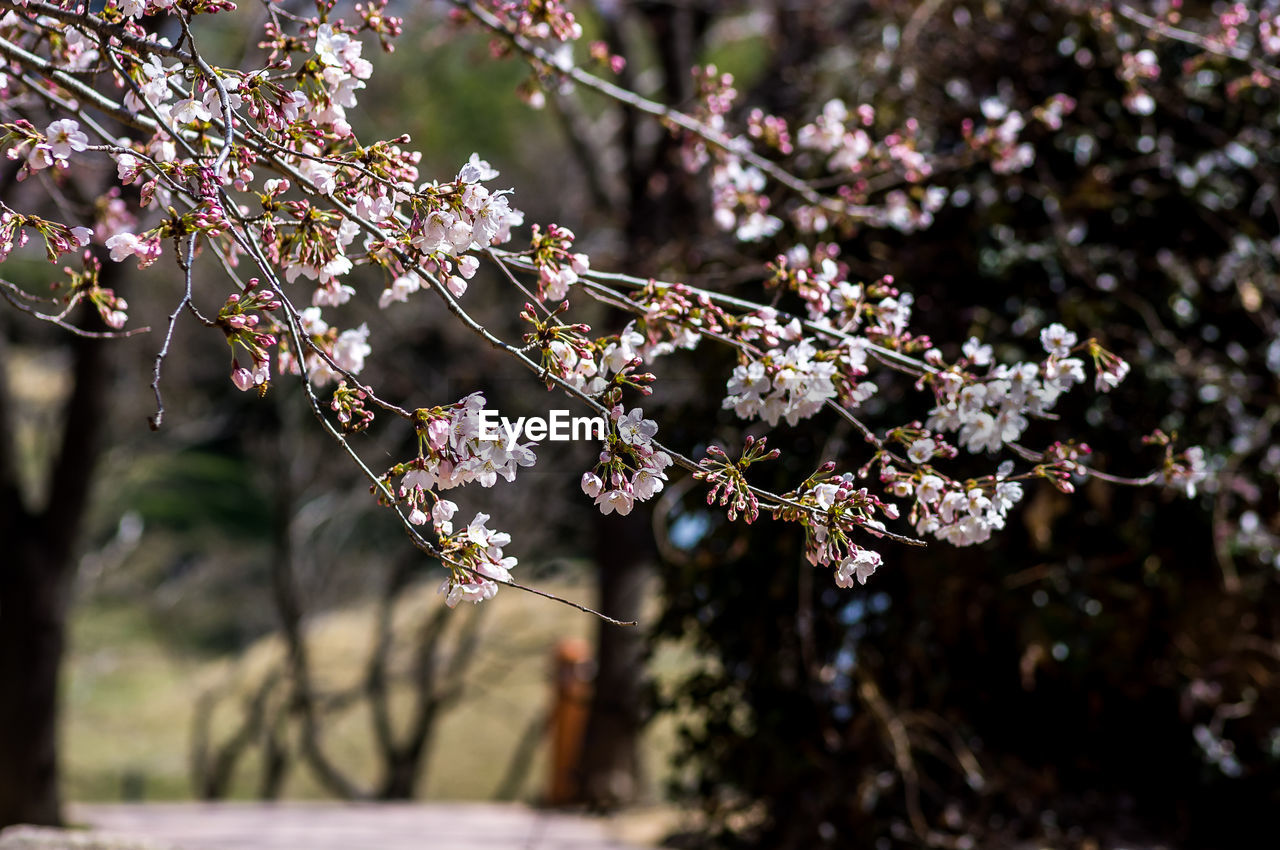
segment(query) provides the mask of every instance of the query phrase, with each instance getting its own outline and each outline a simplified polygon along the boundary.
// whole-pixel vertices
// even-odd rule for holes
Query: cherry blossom
[[[361,452],[348,437],[383,416],[411,437],[405,455],[369,478],[376,498],[399,515],[413,542],[450,572],[442,588],[449,606],[492,598],[511,577],[510,535],[490,529],[484,512],[456,530],[457,505],[440,494],[472,483],[491,488],[539,462],[534,445],[493,438],[480,428],[486,398],[389,400],[363,381],[369,363],[393,355],[375,345],[379,326],[349,318],[364,299],[391,311],[413,298],[430,298],[478,339],[608,424],[595,464],[581,476],[581,491],[601,513],[628,515],[657,498],[680,471],[694,475],[731,520],[756,521],[760,513],[804,528],[806,557],[844,587],[867,583],[884,561],[871,542],[979,544],[1003,527],[1029,481],[1043,480],[1068,493],[1090,469],[1087,446],[1067,440],[1039,450],[1022,444],[1066,394],[1089,389],[1109,391],[1132,367],[1083,330],[1052,321],[1002,341],[975,335],[937,342],[915,331],[913,293],[889,277],[853,276],[836,243],[863,227],[909,232],[928,227],[952,195],[938,175],[944,157],[919,121],[832,98],[795,126],[756,107],[738,128],[734,77],[711,66],[694,69],[695,97],[683,113],[619,90],[576,65],[582,26],[560,1],[469,6],[468,21],[535,64],[528,99],[551,81],[586,86],[662,119],[662,132],[673,132],[684,168],[705,182],[713,223],[739,243],[775,243],[758,300],[677,281],[642,279],[600,269],[573,231],[556,223],[526,223],[514,189],[493,183],[500,174],[477,150],[454,173],[420,175],[423,154],[408,136],[358,140],[348,115],[377,83],[366,43],[390,48],[401,27],[382,0],[359,5],[352,20],[323,2],[314,14],[268,15],[257,37],[266,58],[257,68],[213,66],[200,19],[235,9],[228,0],[111,0],[104,16],[57,8],[57,19],[6,13],[0,20],[6,50],[0,80],[4,109],[0,146],[20,177],[99,164],[116,178],[93,221],[59,223],[0,204],[0,260],[38,235],[52,264],[97,242],[117,264],[135,258],[140,269],[170,253],[180,274],[173,319],[201,303],[223,303],[202,325],[223,334],[231,350],[229,377],[239,390],[275,391],[271,373],[299,376],[315,411],[353,459]],[[862,440],[857,461],[828,462],[783,493],[751,483],[753,465],[779,456],[760,435],[748,436],[736,460],[706,435],[698,461],[659,439],[661,417],[646,418],[637,400],[663,393],[654,362],[706,345],[729,350],[721,409],[771,428],[824,416],[843,423]],[[1035,132],[1055,132],[1075,103],[1064,93],[1028,110],[979,92],[970,118],[952,131],[963,166],[1009,174],[1036,163]],[[59,309],[85,300],[113,330],[127,327],[128,304],[98,282],[92,253],[67,274]],[[1149,440],[1165,452],[1161,469],[1132,483],[1165,483],[1194,497],[1210,463],[1200,448],[1175,450],[1173,436]],[[1164,70],[1155,48],[1126,57],[1121,77],[1129,110],[1145,116],[1157,108],[1145,87]],[[490,265],[511,298],[485,304],[520,318],[523,338],[510,340],[469,312]],[[875,394],[892,384],[917,405],[921,422],[863,422]],[[194,263],[227,275],[235,291],[198,296]],[[138,21],[146,16],[181,19],[177,44],[151,34]],[[962,451],[996,472],[962,480],[947,470]],[[6,104],[47,102],[45,132]],[[127,138],[112,138],[94,115],[131,115]],[[590,300],[611,311],[603,333],[580,320]],[[1272,18],[1252,23],[1265,50],[1280,51]],[[599,44],[588,51],[607,73],[622,66]]]
[[[86,150],[89,141],[87,135],[80,131],[78,122],[72,119],[61,119],[50,124],[45,133],[53,159],[66,161],[72,153]]]

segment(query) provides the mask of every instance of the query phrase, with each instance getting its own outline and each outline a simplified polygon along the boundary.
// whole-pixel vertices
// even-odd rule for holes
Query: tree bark
[[[596,638],[597,674],[579,765],[580,799],[593,809],[610,810],[636,802],[641,791],[643,768],[638,749],[646,713],[645,631],[640,628],[622,628],[600,621]],[[623,224],[626,241],[624,264],[633,274],[658,274],[663,264],[694,247],[699,227],[698,183],[682,167],[677,138],[665,133],[650,150],[639,144],[636,116],[626,109],[622,129],[628,195]],[[628,518],[597,516],[595,525],[598,601],[600,610],[621,620],[640,620],[654,547],[643,509]],[[712,18],[712,10],[661,3],[639,3],[637,17],[647,31],[661,69],[665,101],[678,106],[694,94],[690,70]],[[616,52],[626,53],[621,25],[613,20],[610,32]]]
[[[619,627],[600,620],[596,639],[597,671],[580,763],[580,792],[582,800],[593,809],[608,810],[636,802],[640,789],[643,768],[639,754],[639,741],[645,717],[645,633],[639,627]],[[600,517],[596,521],[599,609],[618,619],[639,621],[649,569],[649,556],[652,549],[648,526],[638,518]]]
[[[61,801],[58,788],[57,740],[58,674],[63,654],[69,571],[66,564],[51,556],[41,540],[19,533],[16,541],[11,533],[5,535],[12,560],[0,573],[0,681],[5,684],[0,700],[0,827],[18,823],[59,825]]]
[[[51,467],[47,506],[35,512],[24,503],[8,421],[0,423],[0,537],[6,553],[0,557],[0,828],[17,823],[57,825],[61,822],[58,757],[59,673],[65,649],[65,633],[74,567],[74,544],[83,523],[106,411],[107,358],[111,343],[76,337],[72,342],[74,363],[72,390],[66,406],[65,425],[58,453]],[[0,413],[10,410],[6,387],[0,393]],[[103,271],[104,285],[112,285],[107,279],[116,266],[110,263]]]

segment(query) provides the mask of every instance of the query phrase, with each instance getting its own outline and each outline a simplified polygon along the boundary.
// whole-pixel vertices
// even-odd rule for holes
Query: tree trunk
[[[0,422],[0,543],[6,551],[0,559],[0,828],[17,823],[56,825],[61,821],[58,760],[59,673],[65,647],[65,628],[73,574],[74,546],[84,516],[105,414],[108,343],[77,337],[72,343],[74,357],[73,380],[60,447],[51,467],[47,506],[35,514],[24,503],[8,421]],[[5,376],[0,375],[0,416],[10,409]],[[103,284],[109,286],[114,263],[103,270]]]
[[[0,572],[0,683],[4,684],[0,699],[0,827],[17,823],[56,825],[60,822],[60,800],[58,787],[57,738],[58,676],[64,649],[64,632],[70,572],[66,561],[51,554],[34,535],[23,535],[19,529],[4,535],[10,561]]]
[[[590,808],[607,810],[637,802],[643,770],[638,748],[646,711],[645,630],[619,627],[600,621],[597,638],[597,674],[579,766],[580,797]],[[622,127],[628,201],[622,226],[626,237],[625,266],[633,275],[660,274],[662,265],[695,248],[699,225],[699,184],[682,168],[679,140],[665,133],[651,150],[640,145],[635,115],[627,110]],[[646,510],[637,510],[630,518],[596,516],[598,609],[617,619],[639,621],[654,549]],[[693,94],[690,70],[711,20],[710,10],[670,4],[639,4],[636,8],[656,51],[667,103],[684,104]],[[615,51],[625,52],[621,32],[614,31]]]
[[[619,627],[600,620],[596,639],[597,671],[587,727],[580,760],[580,796],[593,809],[608,810],[637,801],[643,771],[638,748],[645,712],[645,632],[639,627]],[[650,573],[648,562],[652,547],[648,526],[638,515],[628,518],[600,516],[596,518],[599,609],[618,619],[640,620],[646,582]]]

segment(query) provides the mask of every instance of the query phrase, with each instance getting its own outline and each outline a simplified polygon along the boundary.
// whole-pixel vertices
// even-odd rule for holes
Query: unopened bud
[[[232,371],[231,378],[236,387],[242,391],[247,391],[255,385],[254,377],[249,370],[239,366],[235,366]]]

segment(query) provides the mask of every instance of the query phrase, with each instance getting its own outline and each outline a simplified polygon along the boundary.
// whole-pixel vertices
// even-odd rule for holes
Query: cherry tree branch
[[[1280,81],[1280,69],[1264,62],[1245,48],[1227,46],[1209,37],[1176,26],[1171,23],[1147,14],[1125,3],[1119,3],[1114,8],[1115,12],[1122,17],[1145,28],[1148,32],[1193,46],[1207,53],[1217,56],[1243,62],[1255,71],[1260,73],[1275,81]]]
[[[634,109],[646,113],[689,132],[755,167],[814,206],[853,220],[879,222],[883,216],[878,208],[851,204],[821,195],[810,184],[756,153],[748,140],[727,135],[684,113],[611,83],[572,64],[559,60],[524,36],[509,29],[491,13],[471,0],[449,0],[456,6],[465,10],[484,26],[507,41],[525,56],[554,73],[563,75],[588,88]]]
[[[38,320],[52,324],[76,336],[92,339],[120,339],[150,332],[150,327],[137,328],[126,331],[89,331],[65,320],[65,317],[75,305],[79,303],[79,299],[74,300],[62,313],[55,315],[42,313],[23,300],[33,298],[30,294],[10,281],[0,278],[0,293],[10,305]]]
[[[587,392],[585,379],[560,365],[550,366],[547,338],[519,347],[479,321],[454,292],[448,279],[452,263],[460,263],[459,273],[469,275],[478,254],[486,252],[505,278],[549,319],[538,326],[568,339],[578,332],[541,301],[542,285],[557,268],[545,266],[547,254],[568,256],[567,250],[535,241],[535,251],[516,253],[493,247],[492,231],[499,229],[508,206],[486,208],[485,215],[497,216],[481,228],[479,206],[489,196],[484,177],[474,177],[489,167],[474,162],[450,184],[426,183],[415,189],[418,159],[382,141],[369,149],[361,145],[341,117],[351,91],[340,92],[334,78],[361,88],[367,63],[357,65],[361,45],[341,23],[283,15],[297,24],[298,36],[275,33],[263,44],[277,56],[312,50],[316,54],[288,74],[250,76],[210,66],[197,47],[190,21],[193,12],[176,10],[183,35],[178,48],[138,37],[128,30],[97,18],[37,2],[23,5],[22,10],[55,10],[49,18],[92,35],[99,48],[98,66],[89,69],[71,60],[65,68],[31,53],[41,43],[38,27],[19,38],[27,47],[0,39],[0,55],[23,72],[18,78],[58,114],[78,116],[105,144],[92,146],[92,151],[113,157],[121,167],[121,182],[144,183],[143,195],[152,209],[173,206],[168,217],[141,235],[113,243],[113,255],[137,253],[145,266],[159,253],[159,239],[172,240],[185,291],[169,319],[165,339],[155,361],[152,384],[157,408],[151,427],[159,428],[164,411],[160,390],[161,372],[181,311],[189,310],[207,325],[220,324],[201,318],[193,303],[193,268],[201,232],[230,280],[247,292],[254,285],[242,283],[230,264],[238,255],[248,257],[271,293],[269,310],[281,309],[281,351],[289,351],[313,413],[371,483],[373,492],[393,508],[414,545],[453,571],[452,581],[460,583],[462,574],[487,581],[488,577],[471,563],[472,555],[448,529],[436,528],[437,540],[431,540],[414,525],[423,521],[413,493],[402,489],[398,496],[390,474],[376,475],[321,404],[316,382],[341,375],[377,405],[407,421],[434,414],[430,410],[407,409],[382,398],[355,376],[363,368],[328,346],[337,330],[313,336],[306,326],[313,318],[287,295],[281,269],[293,261],[318,284],[316,304],[340,304],[350,292],[341,279],[356,262],[378,263],[394,274],[416,276],[410,288],[424,287],[432,291],[452,317],[490,346],[515,359],[550,388],[556,388],[607,421],[616,421],[624,386],[641,387],[652,376],[627,377],[638,364],[634,359],[625,369],[600,367],[603,377],[616,372],[608,394]],[[802,390],[783,389],[780,382],[772,388],[766,419],[777,421],[780,403],[791,421],[797,411],[807,416],[824,405],[846,421],[875,449],[875,455],[859,474],[864,476],[878,460],[883,482],[896,481],[894,495],[911,494],[934,469],[919,458],[936,447],[940,456],[952,457],[957,449],[944,441],[945,433],[959,430],[970,452],[1000,449],[1002,442],[1026,461],[1058,463],[1048,471],[1065,478],[1075,456],[1037,454],[1012,442],[1031,418],[1047,413],[1054,401],[1013,410],[1013,433],[992,430],[993,415],[1001,408],[998,400],[984,408],[980,392],[998,392],[994,373],[983,376],[970,372],[971,361],[991,363],[989,352],[979,359],[966,344],[964,357],[948,368],[936,350],[924,359],[908,355],[909,341],[909,303],[892,304],[880,290],[851,296],[844,313],[828,320],[811,308],[815,320],[783,313],[763,304],[696,287],[583,269],[577,278],[583,292],[613,308],[645,317],[648,300],[677,296],[669,303],[679,305],[690,295],[712,314],[729,320],[729,331],[668,315],[649,316],[651,330],[664,324],[673,334],[692,332],[736,349],[757,372],[777,340],[756,344],[735,337],[736,322],[747,319],[790,342],[797,326],[806,334],[803,346],[797,344],[766,365],[772,376],[786,357],[795,357],[793,377],[799,374]],[[850,221],[883,222],[885,213],[877,207],[858,206],[819,192],[819,184],[804,180],[756,152],[749,140],[724,133],[718,127],[627,90],[572,65],[511,28],[474,0],[451,0],[529,60],[538,72],[554,75],[597,92],[627,107],[626,115],[649,114],[669,129],[681,130],[758,170],[775,184],[793,192],[810,205]],[[924,545],[922,540],[889,532],[871,520],[868,505],[879,505],[890,516],[897,516],[873,495],[866,502],[834,506],[832,499],[867,498],[867,490],[859,490],[852,472],[832,478],[826,465],[795,490],[781,495],[747,483],[742,473],[756,458],[746,453],[736,467],[727,462],[721,465],[726,477],[739,494],[749,494],[753,512],[757,501],[783,519],[803,521],[809,531],[819,528],[835,529],[833,540],[807,554],[829,565],[834,551],[841,560],[840,584],[851,580],[848,570],[862,549],[847,538],[859,530],[911,545]],[[986,417],[985,431],[979,429],[971,409],[963,425],[958,412],[949,424],[922,426],[916,421],[885,432],[883,438],[850,409],[856,402],[857,382],[864,373],[862,356],[844,365],[833,381],[829,362],[845,347],[865,352],[873,361],[917,379],[917,389],[932,388],[938,408],[930,415],[947,416],[946,406],[955,411],[961,388],[979,393],[977,417]],[[75,122],[55,122],[43,135],[22,123],[12,126],[17,148],[10,156],[30,156],[26,167],[31,174],[52,166],[68,168],[69,147],[80,153],[89,149]],[[1034,475],[1013,475],[1008,471],[965,483],[950,478],[930,488],[955,498],[966,497],[969,511],[981,511],[982,492],[1000,491],[1000,483],[1028,479]],[[119,145],[88,113],[96,109],[131,126],[154,133],[147,155]],[[697,461],[647,436],[644,445],[668,455],[675,466],[706,478],[719,461]],[[1105,374],[1099,366],[1099,386],[1119,380],[1127,366],[1089,340],[1087,344],[1095,362],[1109,364]],[[116,100],[93,89],[80,78],[94,79],[107,65],[130,94]],[[1043,392],[1056,394],[1083,380],[1082,361],[1072,360],[1061,365],[1074,373],[1043,378]],[[637,474],[635,488],[639,492],[640,455],[617,454],[612,461],[616,484],[630,498],[630,483],[617,484],[619,476]],[[261,191],[239,182],[248,168],[282,176],[289,181]],[[504,578],[498,582],[555,600],[615,623],[619,621],[587,607]],[[474,239],[451,231],[447,241],[429,234],[424,222],[429,215],[438,227],[475,227]],[[262,200],[263,212],[253,216],[231,196],[234,190]],[[995,518],[983,520],[992,524],[1003,518],[1003,511],[1020,497],[1021,490],[1010,485]],[[516,272],[544,274],[537,297]],[[160,68],[152,62],[139,66],[143,56],[176,58],[180,67]],[[627,440],[620,424],[605,437],[610,451]],[[253,350],[256,363],[269,356],[261,350],[275,342],[240,342]],[[1062,351],[1081,352],[1086,344],[1074,347],[1075,335],[1056,325],[1060,338],[1071,336]],[[765,390],[748,389],[738,398],[762,404],[761,394],[770,392],[767,378]],[[45,231],[51,254],[61,247],[62,230]],[[364,256],[346,248],[360,233],[367,237]],[[575,340],[581,351],[594,352],[611,338],[600,341]],[[1056,362],[1053,347],[1046,343],[1050,356],[1041,364],[1019,364],[1047,369]],[[937,522],[931,527],[913,517],[911,521],[923,533],[939,534]],[[264,4],[268,19],[280,24],[280,9]],[[864,335],[855,332],[861,314],[871,315]],[[897,442],[910,447],[906,461],[891,449]],[[804,388],[809,373],[823,384],[813,390]],[[175,94],[184,102],[181,116],[169,103]],[[56,41],[48,41],[51,56],[64,56]],[[226,81],[241,75],[233,97]],[[1170,449],[1166,456],[1166,478],[1175,461]],[[232,106],[243,94],[247,103],[239,113]],[[213,93],[218,97],[217,118],[211,118]],[[13,0],[0,0],[0,9],[15,9]],[[141,116],[124,107],[138,100]],[[919,496],[915,508],[933,509]],[[334,395],[335,409],[342,410],[343,397]],[[1100,478],[1120,483],[1123,479],[1099,474]],[[944,529],[969,534],[956,524]],[[205,106],[191,100],[203,92]],[[1158,481],[1158,473],[1135,483]],[[822,351],[811,361],[814,342]],[[294,128],[273,138],[289,122]],[[799,290],[807,299],[815,296],[807,289]],[[417,516],[412,522],[407,514],[411,507]],[[575,269],[588,263],[573,259]],[[851,505],[856,513],[840,513]],[[791,398],[791,392],[812,394]],[[1041,467],[1035,474],[1049,476]]]
[[[11,0],[0,0],[0,10],[12,11],[20,16],[29,15],[36,15],[57,20],[63,23],[77,26],[86,31],[92,31],[115,40],[121,44],[135,50],[167,56],[188,63],[193,59],[191,55],[175,47],[158,41],[140,38],[130,33],[121,25],[109,23],[93,15],[69,11],[51,4],[32,0],[22,4],[16,3]]]

